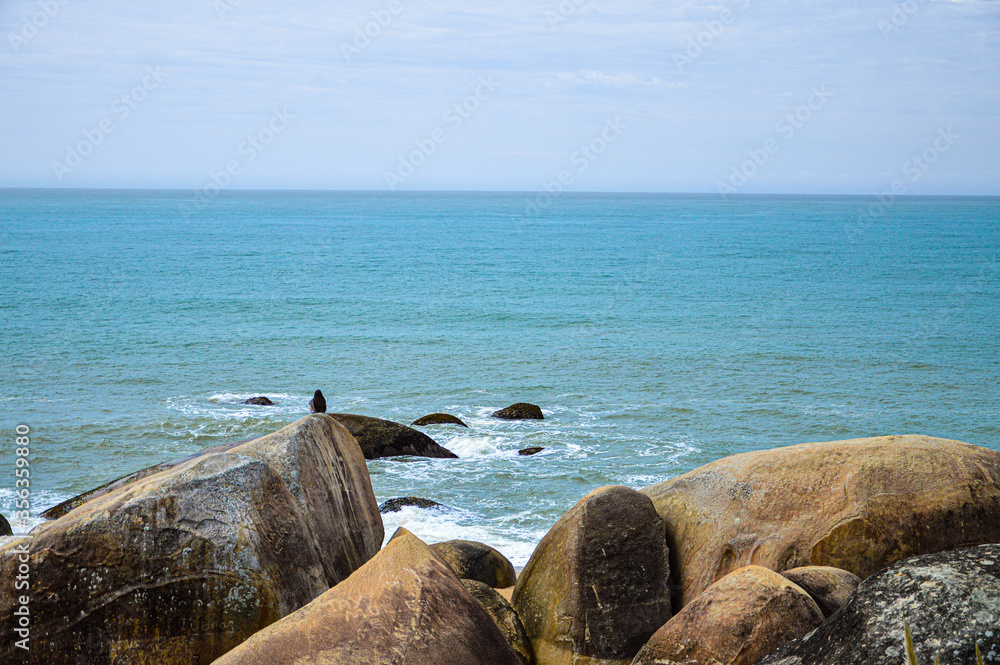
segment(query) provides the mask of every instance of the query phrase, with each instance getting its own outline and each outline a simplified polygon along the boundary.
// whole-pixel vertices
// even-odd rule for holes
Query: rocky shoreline
[[[365,462],[383,453],[447,457],[429,437],[397,423],[347,414],[313,414],[263,438],[222,446],[132,474],[67,502],[27,536],[0,536],[0,575],[12,581],[25,564],[30,571],[30,652],[17,647],[17,633],[0,631],[0,662],[160,665],[200,663],[551,665],[838,665],[858,662],[895,665],[905,661],[904,621],[912,631],[919,662],[974,663],[977,644],[987,663],[1000,659],[1000,453],[958,441],[921,436],[896,436],[807,444],[730,456],[640,491],[613,485],[589,492],[554,524],[516,579],[510,561],[490,546],[461,540],[429,546],[403,528],[383,547],[383,524]],[[20,599],[10,583],[0,593],[0,626],[17,626]],[[524,405],[514,405],[519,417],[541,416]],[[462,427],[440,413],[428,420]]]

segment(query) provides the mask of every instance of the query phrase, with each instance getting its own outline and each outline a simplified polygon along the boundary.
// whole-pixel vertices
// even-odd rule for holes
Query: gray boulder
[[[335,413],[330,415],[347,428],[357,441],[361,448],[365,458],[369,460],[397,456],[417,456],[435,458],[458,458],[455,454],[441,446],[428,436],[419,431],[395,422],[360,415]]]
[[[931,663],[938,652],[946,665],[970,665],[976,662],[975,647],[977,643],[986,662],[995,662],[1000,654],[1000,545],[992,544],[906,559],[864,580],[844,607],[812,633],[785,645],[758,662],[758,665],[898,665],[905,662],[904,621],[910,626],[919,663]]]

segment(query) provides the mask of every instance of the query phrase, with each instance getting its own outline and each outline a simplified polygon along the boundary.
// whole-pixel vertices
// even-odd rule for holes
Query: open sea
[[[29,425],[32,513],[127,473],[217,444],[265,435],[305,415],[313,390],[322,388],[331,411],[359,413],[403,422],[440,410],[462,417],[471,428],[435,426],[422,429],[461,459],[387,459],[368,462],[377,499],[415,495],[445,504],[434,511],[411,508],[384,516],[387,537],[401,524],[429,542],[458,538],[487,542],[521,566],[549,527],[586,492],[609,483],[641,488],[734,453],[806,442],[914,432],[1000,448],[1000,199],[963,197],[851,197],[564,194],[535,209],[536,193],[231,192],[193,205],[191,191],[0,190],[0,510],[9,517],[14,507],[15,426]],[[545,421],[513,422],[490,419],[490,412],[521,400],[541,405]],[[262,394],[275,401],[272,407],[240,405],[240,400]],[[534,457],[516,455],[527,445],[546,448]]]

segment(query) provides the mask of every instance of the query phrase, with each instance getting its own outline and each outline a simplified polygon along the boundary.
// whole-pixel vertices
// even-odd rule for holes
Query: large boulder
[[[940,653],[944,664],[972,664],[976,662],[975,647],[977,642],[986,662],[995,662],[1000,648],[1000,545],[993,544],[906,559],[864,580],[844,607],[814,632],[790,643],[760,661],[760,665],[899,665],[906,662],[904,620],[910,627],[919,663],[931,663],[935,654]]]
[[[440,424],[452,424],[467,428],[469,426],[456,416],[445,413],[433,413],[422,417],[411,423],[411,426],[424,426]]]
[[[539,665],[588,665],[629,663],[648,638],[671,617],[669,563],[663,523],[648,497],[626,487],[611,486],[595,490],[583,498],[554,525],[538,545],[518,579],[513,593],[512,602],[526,629]]]
[[[434,458],[458,458],[455,454],[441,446],[428,436],[419,431],[395,422],[360,415],[335,413],[330,415],[346,427],[358,442],[366,460],[398,456],[418,456]]]
[[[52,520],[57,519],[79,506],[97,497],[110,493],[151,475],[174,468],[190,460],[210,454],[227,451],[247,441],[240,441],[221,444],[172,460],[154,465],[119,477],[100,486],[82,493],[50,508],[41,513],[41,517]]]
[[[259,630],[310,601],[328,587],[320,556],[298,504],[279,473],[263,462],[244,455],[222,453],[192,460],[168,471],[144,478],[84,504],[58,520],[34,528],[29,545],[31,636],[29,653],[17,648],[12,630],[0,631],[0,662],[156,665],[167,663],[208,663]],[[21,540],[0,547],[0,578],[13,580],[22,561]],[[14,627],[17,593],[0,593],[0,624]]]
[[[734,455],[708,464],[679,477],[644,489],[665,521],[680,588],[674,599],[676,607],[684,606],[715,581],[738,568],[754,563],[778,572],[802,566],[815,565],[838,567],[864,578],[894,562],[911,556],[1000,540],[1000,453],[965,443],[922,436],[891,436],[811,444]]]
[[[807,633],[822,623],[824,615],[811,597],[802,589],[776,573],[758,566],[749,566],[733,572],[711,586],[674,616],[654,634],[633,661],[633,665],[751,665],[776,648]]]
[[[411,534],[404,532],[389,542],[382,551],[345,581],[328,591],[308,605],[257,634],[216,661],[215,665],[520,665],[520,661],[486,611],[469,593],[450,569],[433,554],[429,547]]]
[[[516,573],[513,565],[504,555],[494,548],[479,542],[459,540],[452,540],[430,545],[431,549],[453,570],[460,579],[475,580],[495,588],[504,588],[514,586],[516,578]]]
[[[377,553],[384,539],[384,529],[365,460],[356,441],[347,430],[329,415],[318,413],[303,418],[274,433],[232,448],[231,452],[246,455],[265,462],[280,474],[297,502],[316,545],[330,586],[335,586]]]
[[[807,592],[817,604],[823,613],[824,617],[830,617],[845,604],[861,582],[859,577],[847,571],[837,568],[822,566],[808,566],[784,571],[781,575]]]
[[[528,403],[516,403],[505,408],[499,410],[491,414],[491,417],[500,419],[511,420],[541,420],[545,418],[540,407],[536,405]]]
[[[508,643],[518,656],[523,665],[533,665],[534,657],[530,641],[525,632],[522,622],[508,600],[504,598],[492,587],[476,580],[462,579],[461,582],[470,593],[485,609],[499,629]]]

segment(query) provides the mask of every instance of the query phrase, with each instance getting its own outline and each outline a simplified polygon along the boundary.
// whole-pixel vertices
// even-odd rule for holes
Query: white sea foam
[[[407,506],[399,511],[383,515],[386,543],[399,526],[405,528],[429,544],[458,539],[485,543],[501,552],[517,567],[524,567],[537,544],[546,532],[524,530],[505,524],[484,523],[471,512],[454,508],[438,508],[424,509]]]

